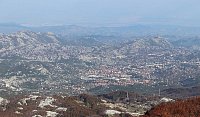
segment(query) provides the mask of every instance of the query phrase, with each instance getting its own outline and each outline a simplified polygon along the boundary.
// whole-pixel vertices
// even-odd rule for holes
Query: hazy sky
[[[0,23],[10,22],[17,23],[35,25],[52,25],[63,24],[67,25],[71,24],[76,25],[95,25],[99,26],[100,25],[105,26],[118,25],[149,24],[160,24],[181,25],[185,25],[200,26],[200,0],[0,0]]]

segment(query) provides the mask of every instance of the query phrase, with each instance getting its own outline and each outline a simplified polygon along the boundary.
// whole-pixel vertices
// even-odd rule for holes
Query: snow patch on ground
[[[33,115],[35,116],[31,116],[34,117],[44,117],[40,115]]]
[[[1,97],[0,98],[0,105],[2,108],[4,112],[6,110],[6,106],[9,102],[10,104],[10,101]]]
[[[35,100],[41,96],[34,95],[30,95],[29,97],[31,100]]]
[[[52,105],[53,102],[56,101],[53,97],[48,97],[44,100],[41,100],[39,106],[37,107],[44,108],[46,106],[54,107],[58,107],[56,105]]]
[[[37,110],[32,110],[32,112],[37,112]]]
[[[55,117],[59,114],[56,112],[50,111],[46,111],[47,113],[46,117]]]
[[[17,111],[15,111],[15,114],[23,114],[21,112]]]
[[[120,114],[121,114],[121,112],[114,110],[107,110],[106,109],[105,114],[109,115]]]
[[[138,113],[126,112],[129,114],[133,116],[137,116],[137,117],[145,114]]]
[[[31,100],[35,100],[39,97],[41,96],[31,95],[27,98],[23,98],[22,101],[21,99],[22,103],[20,102],[17,103],[20,105],[27,105],[27,101]]]
[[[175,101],[173,99],[164,97],[159,101],[164,102],[168,102]]]
[[[29,100],[29,98],[24,98],[21,100],[23,105],[27,105],[27,100]]]
[[[21,102],[17,102],[17,104],[22,106],[23,104]]]
[[[102,99],[100,100],[104,103],[107,103],[107,101]]]
[[[60,107],[55,110],[57,111],[67,111],[67,108],[61,107]]]
[[[6,105],[10,102],[8,100],[1,97],[0,98],[0,105]]]
[[[19,107],[16,109],[20,110],[23,110],[23,107]]]

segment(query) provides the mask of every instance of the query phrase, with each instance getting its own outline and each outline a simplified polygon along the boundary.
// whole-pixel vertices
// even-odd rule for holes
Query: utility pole
[[[159,89],[159,97],[160,95],[160,87]]]
[[[127,90],[126,100],[125,98],[127,108],[127,110],[130,103],[129,94]]]

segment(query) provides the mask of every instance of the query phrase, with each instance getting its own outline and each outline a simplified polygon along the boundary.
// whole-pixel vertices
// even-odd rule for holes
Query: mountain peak
[[[141,48],[152,47],[167,48],[171,48],[172,46],[172,44],[164,38],[160,37],[154,37],[150,38],[146,38],[138,39],[131,41],[127,43],[128,45],[129,46],[134,49]]]

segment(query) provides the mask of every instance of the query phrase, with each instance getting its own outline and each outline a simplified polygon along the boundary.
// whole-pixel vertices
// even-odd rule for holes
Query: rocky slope
[[[169,98],[163,97],[164,98],[158,97],[153,97],[147,96],[141,95],[131,92],[117,91],[119,92],[112,92],[108,94],[104,94],[98,96],[86,94],[81,94],[77,96],[70,96],[59,94],[61,95],[43,95],[36,92],[29,94],[23,94],[13,97],[8,97],[0,98],[0,115],[3,117],[139,117],[175,117],[173,116],[180,117],[196,117],[200,116],[199,108],[200,104],[200,97],[195,97],[182,100],[174,100]],[[128,92],[128,97],[126,96]],[[144,109],[143,111],[140,109]]]
[[[138,110],[133,111],[131,105],[132,104],[136,104],[134,105],[139,107],[133,107],[136,108],[143,107],[145,110],[145,105],[147,106],[149,102],[159,101],[161,99],[153,100],[142,100],[135,102],[131,102],[127,105],[127,101],[123,100],[119,101],[113,100],[109,98],[109,100],[105,95],[101,96],[97,96],[85,94],[82,94],[77,96],[55,95],[43,95],[36,92],[35,93],[23,95],[19,95],[14,97],[0,98],[0,115],[3,117],[108,117],[106,116],[113,117],[119,117],[123,116],[128,117],[132,117],[141,115],[142,113]],[[116,93],[116,94],[123,93],[127,93],[122,91],[121,92],[114,92],[108,95],[112,96],[111,95],[115,98],[122,98],[121,96],[113,95]],[[133,93],[129,92],[130,94],[130,98],[133,98]]]

